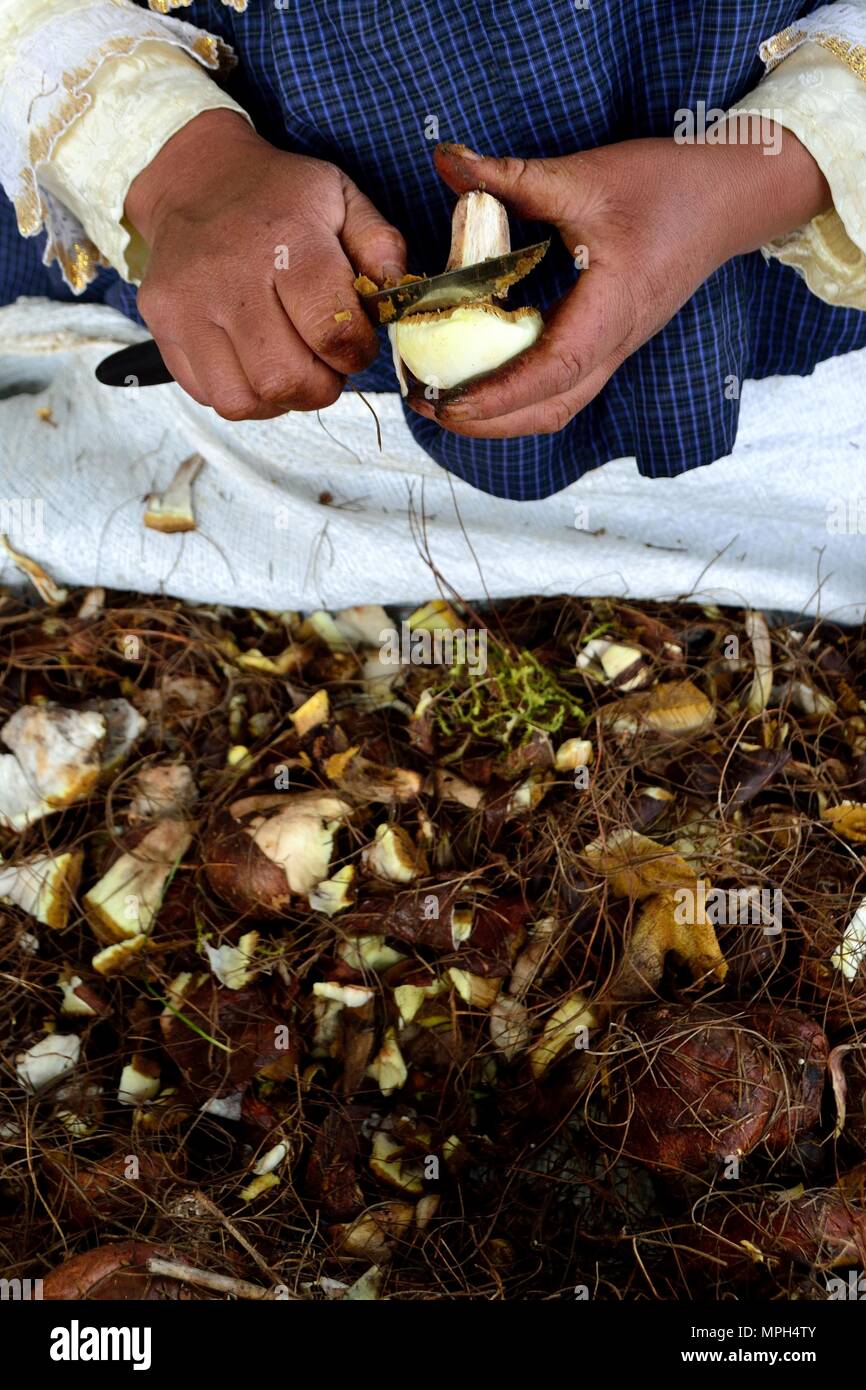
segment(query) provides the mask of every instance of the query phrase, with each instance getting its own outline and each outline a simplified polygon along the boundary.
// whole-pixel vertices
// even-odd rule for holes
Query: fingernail
[[[444,142],[438,147],[449,155],[469,161],[477,161],[482,160],[487,157],[480,154],[466,145],[459,143]]]
[[[382,265],[382,277],[380,283],[386,286],[390,284],[394,285],[401,279],[404,273],[403,269],[397,262],[385,261]]]
[[[455,401],[451,402],[445,401],[437,410],[437,415],[443,416],[452,421],[467,421],[477,418],[477,408],[470,402]]]

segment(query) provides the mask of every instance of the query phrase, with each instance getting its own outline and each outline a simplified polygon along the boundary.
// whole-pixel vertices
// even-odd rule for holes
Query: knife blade
[[[510,287],[532,271],[543,258],[550,244],[549,239],[536,244],[454,270],[359,296],[365,310],[376,325],[393,323],[409,314],[454,307],[459,304],[495,297],[504,297]]]

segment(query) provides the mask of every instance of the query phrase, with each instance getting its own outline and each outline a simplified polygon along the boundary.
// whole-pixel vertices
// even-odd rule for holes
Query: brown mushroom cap
[[[760,1148],[768,1155],[778,1156],[819,1123],[828,1051],[827,1039],[820,1028],[795,1010],[758,1006],[700,1004],[643,1009],[629,1019],[629,1044],[612,1055],[610,1072],[613,1131],[625,1154],[652,1168],[674,1174],[706,1174],[736,1155],[744,1156]]]
[[[155,1301],[182,1297],[181,1287],[171,1281],[151,1275],[147,1269],[147,1260],[153,1257],[171,1258],[171,1251],[143,1241],[131,1240],[98,1246],[66,1261],[43,1277],[42,1295],[45,1300],[116,1300]]]
[[[228,812],[223,812],[213,822],[203,841],[202,850],[207,878],[215,893],[226,903],[238,912],[270,916],[280,916],[289,905],[292,897],[284,870],[261,851],[250,836]]]

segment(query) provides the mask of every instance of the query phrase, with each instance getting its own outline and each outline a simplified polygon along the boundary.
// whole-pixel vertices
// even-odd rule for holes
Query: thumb
[[[350,179],[344,181],[345,217],[339,240],[355,271],[366,275],[380,287],[386,279],[393,281],[399,280],[406,272],[406,246],[402,235],[379,212],[374,205]]]
[[[527,219],[554,222],[558,220],[565,193],[561,159],[525,159],[517,157],[488,157],[479,155],[464,145],[445,143],[436,146],[434,157],[437,170],[446,183],[458,194],[480,188],[505,202],[517,215]]]

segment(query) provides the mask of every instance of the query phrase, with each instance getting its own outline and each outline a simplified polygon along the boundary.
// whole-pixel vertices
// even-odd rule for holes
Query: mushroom
[[[135,781],[135,794],[130,804],[128,813],[130,822],[152,820],[183,815],[196,800],[197,791],[191,770],[186,764],[178,762],[164,762],[143,768],[138,774]]]
[[[53,856],[48,855],[0,868],[0,900],[12,903],[35,918],[39,922],[54,929],[63,929],[67,925],[71,898],[77,887],[81,872],[83,857],[82,851],[74,851]]]
[[[579,652],[576,659],[576,667],[588,676],[605,684],[614,685],[624,693],[636,690],[648,684],[652,677],[651,672],[644,660],[643,653],[639,648],[602,638],[592,638]]]
[[[546,1022],[541,1036],[534,1045],[530,1054],[530,1067],[534,1077],[539,1079],[565,1048],[574,1046],[579,1037],[579,1030],[590,1030],[597,1026],[598,1020],[596,1014],[581,992],[575,991],[566,996]]]
[[[21,1084],[32,1093],[39,1092],[59,1080],[73,1070],[80,1056],[81,1040],[77,1035],[49,1033],[41,1038],[28,1049],[16,1058],[16,1073]]]
[[[240,912],[255,911],[279,915],[293,897],[308,897],[328,876],[337,828],[352,809],[336,795],[311,792],[249,796],[231,804],[227,812],[218,818],[204,844],[207,877],[217,894]]]
[[[125,698],[98,699],[87,702],[81,708],[81,712],[94,712],[102,716],[105,721],[105,737],[100,752],[100,773],[113,771],[122,763],[137,740],[145,730],[147,721]]]
[[[507,818],[518,816],[535,809],[553,785],[553,777],[544,770],[535,770],[513,788],[506,803],[505,814]]]
[[[704,732],[712,724],[715,712],[713,704],[689,679],[660,684],[651,689],[627,695],[600,710],[599,715],[600,721],[618,734],[632,735],[643,730],[677,737]]]
[[[126,973],[137,963],[144,950],[147,938],[142,931],[130,937],[106,946],[94,955],[91,963],[94,970],[104,976],[114,976]]]
[[[47,703],[23,706],[5,724],[0,732],[33,792],[51,807],[61,807],[88,794],[96,784],[101,770],[101,750],[107,731],[106,718],[95,710],[78,711]]]
[[[385,1031],[379,1052],[369,1065],[367,1072],[375,1081],[383,1095],[389,1096],[404,1085],[408,1076],[408,1070],[400,1050],[395,1029],[389,1026]]]
[[[387,325],[402,395],[408,394],[404,365],[421,385],[446,391],[495,370],[534,344],[543,330],[543,319],[534,307],[508,311],[486,299],[439,310],[405,314],[398,322]],[[453,212],[451,253],[445,270],[454,270],[509,253],[510,241],[507,215],[501,203],[490,194],[477,190],[462,194]]]
[[[187,821],[167,818],[158,822],[127,852],[123,853],[83,899],[86,915],[98,940],[105,945],[130,940],[150,932],[169,879],[192,840],[192,825]]]
[[[321,981],[313,983],[313,997],[324,999],[330,1002],[338,1003],[342,1006],[350,1008],[362,1008],[374,999],[374,990],[368,987],[352,984],[342,984],[337,981]]]
[[[42,566],[36,561],[13,548],[6,535],[0,535],[0,544],[19,570],[28,576],[43,601],[50,606],[61,606],[68,598],[68,590],[58,585]]]
[[[415,844],[406,830],[398,825],[383,824],[377,827],[373,842],[365,848],[362,854],[362,861],[367,872],[387,881],[398,883],[408,883],[429,871],[425,855]]]
[[[386,944],[385,935],[369,934],[346,939],[337,943],[336,953],[339,959],[350,969],[362,972],[369,970],[376,972],[386,970],[405,959],[404,955]]]
[[[502,980],[498,978],[483,977],[455,967],[448,967],[447,974],[462,1000],[470,1006],[484,1010],[489,1010],[495,1001],[502,985]]]
[[[378,648],[382,640],[383,631],[391,627],[391,620],[384,608],[379,605],[361,605],[338,611],[334,616],[335,627],[345,641],[353,646],[366,646]]]
[[[159,1094],[161,1077],[159,1064],[153,1059],[136,1054],[123,1068],[118,1091],[119,1104],[135,1106],[154,1099]]]
[[[90,620],[102,612],[105,608],[106,592],[104,588],[97,586],[87,590],[79,608],[77,616],[80,621]]]
[[[409,1193],[420,1196],[423,1192],[423,1169],[421,1163],[403,1156],[406,1152],[404,1144],[383,1129],[379,1129],[373,1135],[370,1168],[374,1175],[390,1185]]]
[[[253,931],[241,936],[237,946],[224,944],[216,948],[205,942],[203,947],[212,971],[221,984],[230,989],[239,989],[250,983],[256,978],[258,971],[252,964],[252,959],[259,941],[259,934]]]
[[[744,616],[744,623],[746,634],[752,646],[755,666],[753,678],[746,701],[746,709],[748,714],[753,717],[760,715],[765,711],[769,702],[773,684],[773,671],[771,642],[769,630],[763,615],[749,610]]]
[[[426,1000],[433,998],[443,993],[446,988],[444,981],[431,976],[425,978],[416,974],[395,987],[393,993],[401,1024],[405,1025],[412,1022]]]
[[[554,764],[556,771],[572,771],[586,766],[593,760],[593,744],[588,740],[570,737],[556,748]]]
[[[70,968],[64,968],[58,977],[58,984],[62,993],[61,1013],[71,1016],[86,1017],[96,1017],[106,1012],[106,1005],[97,993],[83,980],[82,976]]]
[[[347,863],[331,877],[322,880],[308,895],[308,901],[311,909],[322,913],[329,918],[353,905],[354,897],[355,867]]]
[[[391,1201],[365,1212],[352,1223],[333,1226],[329,1233],[337,1254],[355,1259],[374,1260],[381,1264],[390,1259],[394,1248],[406,1234],[413,1222],[415,1210],[410,1203]]]
[[[856,977],[863,961],[866,957],[866,899],[864,899],[845,928],[841,943],[833,954],[831,960],[833,967],[842,973],[846,980],[853,981]]]
[[[43,817],[51,813],[55,808],[34,790],[13,754],[0,755],[0,825],[19,832]]]
[[[289,1152],[287,1142],[281,1141],[268,1150],[253,1164],[252,1171],[257,1176],[263,1176],[272,1172],[283,1163]]]
[[[143,522],[146,527],[166,533],[172,533],[194,530],[196,525],[192,504],[192,485],[205,462],[201,454],[193,454],[181,463],[167,489],[162,493],[154,493],[150,495]]]
[[[19,831],[43,817],[90,794],[103,772],[118,766],[145,727],[147,721],[124,699],[92,701],[78,709],[69,709],[52,702],[23,706],[3,725],[0,735],[11,752],[0,756],[0,824]]]
[[[414,770],[397,766],[388,766],[372,761],[364,756],[356,744],[342,751],[332,754],[325,762],[325,775],[339,787],[340,791],[360,804],[402,802],[414,800],[421,795],[424,783],[422,775]]]
[[[330,712],[328,692],[324,689],[319,689],[314,694],[289,716],[300,739],[329,719]]]
[[[643,899],[668,889],[696,885],[699,873],[676,851],[625,826],[593,841],[583,849],[582,856],[596,872],[604,875],[616,895]]]
[[[490,1009],[489,1030],[491,1041],[496,1049],[501,1052],[506,1061],[512,1061],[528,1047],[531,1037],[531,1025],[529,1012],[520,1001],[508,995],[503,995],[495,999]]]

